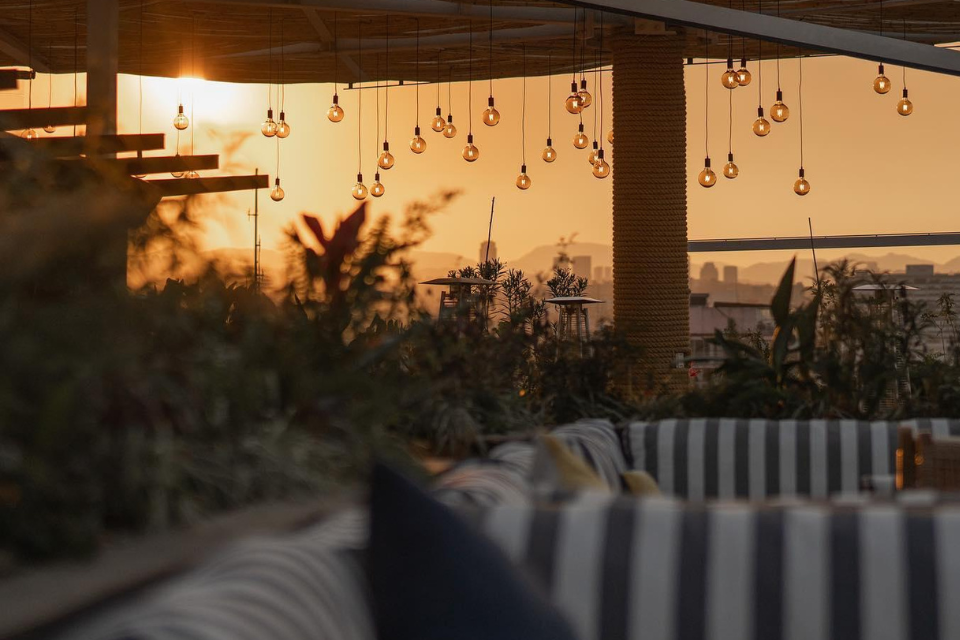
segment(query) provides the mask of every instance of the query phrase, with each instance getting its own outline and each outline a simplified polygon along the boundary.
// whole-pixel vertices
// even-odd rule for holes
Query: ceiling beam
[[[167,173],[178,171],[183,172],[191,171],[214,170],[219,169],[219,155],[175,155],[173,156],[130,157],[100,161],[115,167],[120,171],[129,175],[145,175]]]
[[[743,11],[686,0],[569,0],[572,4],[631,17],[658,20],[671,24],[775,42],[812,51],[828,52],[960,77],[960,53],[947,49],[893,38]]]
[[[145,182],[159,189],[162,197],[169,197],[187,195],[198,195],[206,193],[226,192],[268,188],[269,178],[265,173],[257,175],[196,178],[190,179],[184,178],[145,180]]]
[[[311,25],[319,36],[322,44],[329,46],[334,40],[333,35],[320,17],[316,8],[308,7],[303,8],[304,13]],[[340,52],[338,57],[351,72],[354,78],[358,78],[361,82],[367,80],[367,77],[348,53]]]
[[[692,240],[688,242],[688,252],[708,252],[809,249],[812,243],[814,248],[826,249],[917,246],[937,246],[960,245],[960,233],[954,232],[942,233],[815,236],[727,239]]]
[[[88,153],[92,150],[97,153],[108,154],[124,152],[152,150],[164,148],[164,134],[129,134],[94,136],[60,137],[49,137],[30,140],[24,140],[15,136],[0,136],[0,144],[25,144],[38,151],[43,152],[55,157],[69,157]]]
[[[19,109],[0,110],[0,130],[12,130],[32,128],[39,128],[49,125],[60,126],[85,124],[87,115],[86,107],[56,107],[52,108]]]
[[[45,73],[50,72],[49,62],[35,50],[31,56],[29,48],[25,44],[5,30],[0,29],[0,52],[4,53],[13,59],[17,64],[29,66],[32,58],[32,65],[34,70]]]

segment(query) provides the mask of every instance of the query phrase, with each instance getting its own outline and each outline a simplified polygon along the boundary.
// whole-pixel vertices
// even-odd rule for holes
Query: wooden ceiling
[[[591,11],[583,12],[558,2],[493,0],[494,45],[490,46],[489,2],[458,0],[200,0],[121,0],[120,72],[171,77],[188,74],[228,82],[278,82],[282,69],[282,82],[350,82],[379,79],[432,82],[521,75],[524,51],[528,76],[570,71],[581,64],[609,63],[609,39],[618,32],[632,32],[639,27],[623,16],[603,15],[603,48],[601,52],[601,14]],[[960,3],[944,0],[885,0],[881,19],[880,1],[846,0],[780,0],[732,0],[708,0],[713,4],[820,24],[873,33],[882,33],[930,44],[960,41]],[[33,0],[31,29],[30,0],[0,0],[0,66],[29,65],[31,42],[33,67],[65,74],[84,69],[86,0]],[[721,35],[686,29],[687,56],[701,58],[708,46],[711,58],[726,58],[731,47],[737,59],[743,50],[752,60],[758,56],[758,43]],[[768,43],[762,50],[764,58],[774,56],[776,47]],[[574,17],[577,13],[577,54],[574,58]],[[452,8],[446,16],[435,9],[445,3]],[[420,36],[419,65],[416,44],[418,27]],[[782,48],[784,57],[796,53]],[[385,52],[389,35],[390,55]]]

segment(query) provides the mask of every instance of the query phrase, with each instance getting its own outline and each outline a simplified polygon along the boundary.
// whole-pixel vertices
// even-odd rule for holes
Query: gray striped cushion
[[[559,427],[551,431],[551,435],[558,437],[577,455],[596,471],[598,476],[614,490],[619,490],[621,483],[621,475],[628,467],[618,433],[610,421],[604,420],[583,420]]]
[[[497,507],[480,514],[483,529],[546,590],[555,604],[567,615],[582,640],[931,640],[960,638],[960,507],[904,508],[895,503],[870,504],[861,508],[818,505],[760,507],[747,503],[688,503],[659,499],[633,499],[583,501],[560,508]]]
[[[524,477],[529,477],[532,470],[535,453],[535,446],[529,442],[509,442],[497,446],[490,451],[489,458],[493,460],[497,460],[505,466],[515,471]]]
[[[902,425],[910,427],[915,431],[924,431],[931,432],[935,438],[951,436],[960,436],[960,420],[937,418],[920,418],[903,422]]]
[[[747,498],[757,500],[775,496],[824,496],[859,491],[862,476],[894,475],[898,424],[894,422],[865,422],[850,420],[781,421],[726,419],[690,419],[653,422],[634,422],[628,426],[626,435],[633,468],[646,471],[656,478],[663,493],[695,500],[710,498]]]
[[[528,504],[531,500],[531,487],[527,478],[514,470],[510,465],[491,461],[474,460],[462,463],[440,476],[434,487],[433,496],[446,505],[453,507],[470,506],[477,507],[504,504]]]

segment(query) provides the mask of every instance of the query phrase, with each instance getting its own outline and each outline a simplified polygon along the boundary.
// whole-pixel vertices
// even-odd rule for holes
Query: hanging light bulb
[[[182,104],[179,104],[178,108],[178,112],[173,121],[174,127],[178,130],[184,130],[188,128],[189,124],[189,120],[184,113],[184,108]]]
[[[733,58],[727,58],[727,70],[722,74],[721,79],[723,86],[728,89],[736,89],[739,85],[738,75],[733,66]]]
[[[588,138],[584,132],[584,126],[581,121],[578,128],[578,133],[574,136],[573,141],[574,146],[578,149],[583,149],[587,147],[589,142]]]
[[[380,176],[379,172],[375,172],[375,182],[371,185],[370,190],[370,194],[374,197],[378,198],[384,195],[385,191],[385,187],[380,181]]]
[[[185,176],[185,178],[190,179],[196,179],[200,177],[198,172],[194,170],[190,170],[192,171],[187,172]]]
[[[337,123],[342,121],[344,117],[344,110],[338,105],[338,95],[335,93],[333,97],[332,105],[327,112],[327,116],[328,120],[334,123]]]
[[[378,159],[378,165],[381,169],[388,170],[394,166],[395,160],[394,156],[389,152],[389,143],[385,140],[383,143],[383,150]]]
[[[764,118],[764,113],[761,105],[758,109],[758,117],[753,124],[753,131],[758,137],[763,137],[769,134],[770,130],[770,122]]]
[[[614,130],[610,128],[607,135],[607,139],[608,143],[613,144],[614,142]]]
[[[483,121],[486,126],[496,126],[500,120],[500,112],[495,108],[494,101],[494,97],[490,96],[488,99],[488,108],[483,113]]]
[[[587,81],[585,77],[580,80],[580,87],[577,93],[580,99],[581,111],[591,106],[592,102],[592,96],[587,87]]]
[[[725,178],[731,179],[735,179],[739,174],[739,170],[738,166],[734,163],[734,156],[731,151],[728,155],[728,161],[725,165],[723,169],[723,174]]]
[[[879,94],[885,94],[889,92],[891,87],[891,81],[885,76],[883,63],[880,63],[878,69],[878,74],[873,83],[874,91]]]
[[[897,112],[902,116],[907,116],[913,113],[913,104],[908,98],[908,91],[905,87],[902,92],[902,97],[898,103],[897,108]]]
[[[474,145],[473,138],[473,133],[467,135],[467,143],[462,152],[462,157],[468,162],[475,162],[479,157],[479,149]]]
[[[444,131],[445,127],[445,122],[441,114],[441,107],[437,106],[436,110],[436,114],[433,120],[431,126],[434,131],[439,133]]]
[[[54,125],[48,124],[43,127],[43,129],[47,134],[53,133],[56,131],[56,127]]]
[[[593,176],[599,179],[606,179],[610,174],[610,165],[604,160],[604,149],[600,148],[598,152],[596,161],[593,166]]]
[[[779,88],[776,93],[776,100],[771,110],[771,116],[774,121],[778,123],[785,122],[789,116],[789,108],[784,103],[782,99],[782,92]]]
[[[594,140],[592,145],[592,149],[588,157],[588,161],[590,165],[594,165],[597,159],[598,149],[598,144],[596,140]]]
[[[532,182],[530,178],[526,172],[526,166],[525,164],[521,166],[520,173],[516,180],[516,185],[518,189],[523,190],[527,190],[531,186]]]
[[[452,114],[448,114],[446,124],[443,130],[444,137],[449,138],[454,138],[457,133],[457,129],[453,122],[452,118]]]
[[[37,139],[39,136],[37,132],[32,128],[28,128],[22,132],[20,137],[24,139],[30,140]]]
[[[273,201],[278,202],[283,200],[285,196],[285,192],[280,185],[280,179],[278,176],[275,180],[275,186],[273,190],[271,190],[270,196]]]
[[[794,185],[794,192],[800,196],[804,196],[808,194],[810,190],[810,183],[805,178],[805,173],[802,165],[799,170],[799,176]]]
[[[367,187],[363,184],[363,177],[361,173],[357,173],[357,181],[353,188],[351,192],[352,197],[356,200],[360,201],[365,199],[368,195],[368,191]]]
[[[557,154],[555,150],[552,146],[552,139],[547,137],[546,146],[542,152],[542,158],[545,162],[550,163],[554,162],[557,158]]]
[[[267,117],[262,124],[261,129],[262,134],[266,137],[274,137],[278,131],[278,126],[273,117],[273,111],[270,107],[267,112]]]
[[[709,157],[706,156],[703,170],[699,173],[698,180],[699,184],[704,187],[707,188],[713,187],[716,183],[716,175],[711,168],[711,161]]]
[[[286,120],[284,111],[280,111],[279,120],[277,124],[277,128],[276,135],[279,138],[287,138],[290,134],[290,127]]]
[[[739,86],[745,86],[749,85],[752,79],[752,74],[747,68],[747,59],[742,57],[740,68],[737,72],[737,81]]]
[[[576,82],[571,82],[571,93],[565,101],[565,107],[568,112],[572,114],[578,114],[582,112],[584,107],[578,91]]]
[[[419,126],[415,126],[415,134],[410,143],[410,147],[413,152],[417,154],[421,154],[425,151],[426,147],[426,141],[421,137],[420,133],[421,131]]]

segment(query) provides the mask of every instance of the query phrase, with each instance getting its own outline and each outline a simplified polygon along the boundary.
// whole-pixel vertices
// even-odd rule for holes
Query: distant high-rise
[[[738,267],[734,265],[728,265],[723,267],[723,282],[730,284],[737,284],[738,280]]]
[[[704,282],[719,282],[719,273],[714,263],[712,262],[707,262],[701,267],[700,276],[700,280]]]
[[[498,258],[496,242],[492,241],[489,244],[489,255],[487,251],[488,247],[488,241],[483,241],[480,245],[479,256],[478,263],[482,264],[487,261],[494,261]]]
[[[604,267],[604,280],[607,281],[612,281],[613,277],[613,270],[611,266],[608,266]]]
[[[576,275],[589,278],[592,270],[592,260],[591,256],[581,256],[573,256],[573,271]]]
[[[598,283],[604,281],[604,267],[598,266],[593,269],[593,282]]]

